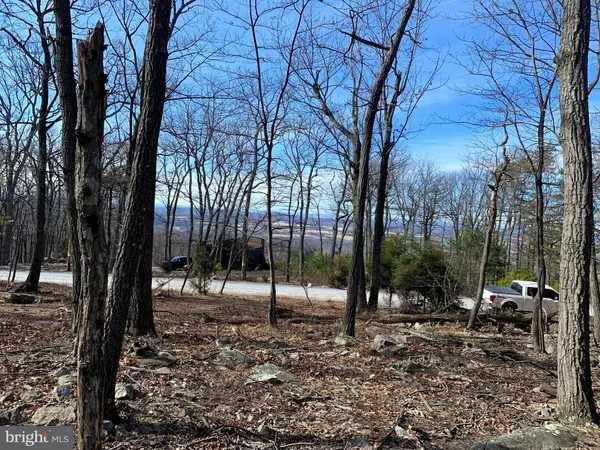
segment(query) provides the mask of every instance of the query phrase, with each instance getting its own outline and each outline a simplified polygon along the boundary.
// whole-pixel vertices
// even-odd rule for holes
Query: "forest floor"
[[[556,383],[556,356],[536,356],[528,347],[529,335],[509,325],[500,334],[491,325],[476,332],[465,332],[463,324],[429,325],[389,324],[389,310],[357,319],[357,338],[353,346],[339,346],[334,343],[344,304],[323,302],[311,306],[306,301],[279,299],[279,328],[266,326],[266,300],[208,296],[155,298],[157,336],[146,341],[151,347],[174,355],[178,362],[170,367],[142,367],[124,351],[118,379],[139,385],[143,397],[119,402],[119,412],[125,420],[107,434],[104,449],[337,449],[408,448],[462,450],[483,439],[553,420]],[[28,423],[36,410],[46,404],[73,406],[74,399],[56,397],[57,373],[74,372],[70,313],[60,301],[69,295],[68,288],[44,284],[40,303],[26,305],[0,304],[0,411],[20,407],[20,423]],[[271,363],[294,375],[297,379],[279,383],[247,382],[257,365]],[[386,357],[372,349],[375,335],[409,335],[404,346]],[[598,432],[584,431],[579,435],[579,448],[597,448]],[[223,356],[223,344],[246,355],[250,361],[243,363]],[[548,343],[552,350],[556,336],[549,334]],[[600,370],[594,369],[594,380],[599,382]],[[515,352],[530,360],[520,361]]]

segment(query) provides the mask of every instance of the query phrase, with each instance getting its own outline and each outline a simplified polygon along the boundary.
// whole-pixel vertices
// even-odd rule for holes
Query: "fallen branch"
[[[469,320],[469,316],[465,314],[397,314],[368,320],[377,323],[385,324],[406,323],[446,323],[450,322],[455,323],[467,323]],[[482,323],[509,323],[523,325],[527,325],[531,324],[531,318],[518,315],[509,316],[507,315],[497,315],[481,314],[476,317]]]
[[[520,354],[517,352],[509,349],[507,350],[499,350],[487,349],[482,347],[482,350],[489,356],[493,355],[498,357],[506,361],[514,363],[524,363],[532,365],[557,378],[557,372],[549,369],[545,367],[537,361]]]

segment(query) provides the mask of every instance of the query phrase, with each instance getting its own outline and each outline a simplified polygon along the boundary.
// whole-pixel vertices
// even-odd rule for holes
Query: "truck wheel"
[[[502,309],[503,313],[510,315],[514,315],[517,309],[517,305],[515,303],[511,302],[508,302],[502,305]]]

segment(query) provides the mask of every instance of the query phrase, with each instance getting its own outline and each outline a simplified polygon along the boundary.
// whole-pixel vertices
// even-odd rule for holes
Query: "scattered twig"
[[[421,392],[418,393],[418,394],[421,400],[430,414],[434,412],[430,405],[425,398]]]
[[[555,377],[558,377],[557,372],[549,369],[545,367],[537,361],[526,357],[512,350],[499,350],[487,349],[482,347],[484,352],[489,355],[491,354],[496,355],[496,357],[515,364],[522,363],[529,364],[534,366]]]
[[[326,401],[331,399],[331,397],[329,396],[319,396],[307,395],[302,397],[294,398],[291,400],[300,405],[302,404],[313,401]]]
[[[173,315],[177,317],[180,317],[180,315],[175,313],[171,311],[165,310],[155,310],[157,309],[153,310],[158,313],[167,313]]]

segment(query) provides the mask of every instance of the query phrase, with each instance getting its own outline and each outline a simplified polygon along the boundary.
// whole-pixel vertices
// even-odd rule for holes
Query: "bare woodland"
[[[74,422],[79,450],[151,447],[127,427],[116,433],[112,425],[136,423],[119,396],[121,384],[143,377],[161,399],[170,375],[192,380],[204,373],[217,383],[206,397],[178,395],[156,407],[163,419],[172,400],[179,415],[174,440],[157,444],[165,448],[465,448],[490,435],[496,421],[506,433],[533,424],[517,400],[506,400],[515,418],[497,415],[489,424],[462,416],[455,426],[446,426],[439,405],[452,402],[451,389],[465,396],[457,414],[467,414],[482,397],[482,382],[496,383],[486,367],[507,377],[528,377],[521,399],[533,396],[532,378],[542,376],[556,400],[548,420],[559,421],[578,436],[581,449],[594,440],[579,427],[598,423],[596,353],[600,340],[600,293],[596,258],[600,177],[598,112],[590,105],[600,77],[600,3],[596,0],[468,0],[455,17],[478,31],[462,35],[462,51],[432,46],[427,35],[440,5],[432,0],[246,0],[167,0],[133,1],[0,0],[0,263],[7,302],[1,312],[0,333],[28,333],[23,315],[31,314],[35,339],[52,339],[77,373],[72,392],[57,402],[77,401]],[[306,389],[246,396],[255,409],[234,415],[233,397],[219,398],[222,389],[238,390],[228,377],[254,372],[253,359],[293,367],[306,378]],[[417,156],[410,142],[434,123],[467,129],[473,134],[460,169],[447,169],[432,157]],[[485,285],[508,286],[513,279],[537,282],[531,315],[483,312]],[[453,89],[472,103],[460,114],[415,118],[424,101],[454,80],[443,67],[460,66],[470,81]],[[222,295],[227,282],[236,280],[269,283],[269,299],[232,298]],[[346,290],[345,305],[320,304],[309,297],[313,284]],[[286,432],[265,425],[290,413],[284,396],[320,424],[311,428],[294,415]],[[152,290],[156,275],[185,278],[178,296]],[[40,284],[41,273],[56,270],[72,272],[71,289]],[[542,307],[546,284],[560,290],[560,313],[552,318]],[[301,285],[307,300],[295,302],[277,295],[280,283]],[[342,436],[363,427],[381,431],[364,447]],[[7,339],[0,347],[15,356],[41,345]],[[1,389],[25,375],[8,357]],[[402,411],[382,415],[395,405],[383,394],[388,388],[402,390]],[[12,414],[4,421],[3,404],[19,397],[7,391],[0,394],[0,425],[21,423]],[[164,371],[134,365],[137,357],[162,361]],[[181,254],[190,260],[180,272],[171,271],[170,261]],[[407,374],[421,379],[431,390],[408,389]],[[224,415],[195,417],[204,401]],[[281,369],[274,390],[298,377]],[[64,325],[55,337],[52,327],[35,328],[36,319]],[[345,430],[331,418],[344,413],[353,430]],[[474,300],[469,314],[459,308],[464,296]],[[339,369],[342,374],[322,383],[318,377]],[[55,307],[42,304],[57,295],[64,304]],[[195,353],[176,358],[163,348]],[[414,397],[426,412],[419,415],[410,403]],[[262,421],[255,431],[248,424],[258,416]],[[435,358],[450,368],[433,370]],[[432,377],[447,388],[437,392]],[[264,356],[275,348],[279,359]],[[186,284],[197,291],[184,296]],[[253,353],[252,359],[230,346]],[[320,345],[338,346],[326,353]],[[467,372],[472,363],[481,374]]]

